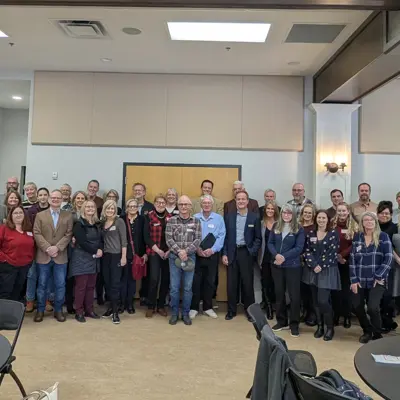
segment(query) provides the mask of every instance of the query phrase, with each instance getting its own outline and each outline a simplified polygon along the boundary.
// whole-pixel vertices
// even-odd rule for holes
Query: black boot
[[[274,314],[272,304],[273,303],[267,302],[265,312],[266,310],[266,315],[268,320],[272,320],[274,318]]]
[[[327,329],[323,339],[325,341],[329,341],[333,339],[334,333],[334,328],[332,327],[327,327]]]
[[[339,326],[340,320],[340,316],[338,315],[334,317],[334,326]]]
[[[314,332],[314,337],[317,338],[317,339],[322,337],[323,335],[324,337],[324,328],[323,324],[319,324],[315,333]]]
[[[349,317],[345,317],[344,320],[344,328],[349,329],[351,326],[351,318]]]

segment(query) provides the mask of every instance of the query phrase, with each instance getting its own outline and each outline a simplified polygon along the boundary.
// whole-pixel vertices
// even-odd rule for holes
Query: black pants
[[[381,326],[380,303],[382,298],[385,291],[385,287],[381,285],[377,284],[374,288],[368,289],[358,288],[358,293],[356,294],[352,293],[352,300],[356,315],[364,332],[367,333],[381,333]],[[365,311],[365,302],[367,298],[367,312],[371,320],[369,320]]]
[[[149,283],[148,288],[148,309],[155,309],[157,305],[158,309],[164,308],[167,294],[168,294],[170,278],[169,266],[169,262],[168,258],[163,260],[158,254],[154,254],[149,256],[148,267],[148,272],[147,274]],[[158,300],[156,299],[158,294]]]
[[[254,258],[248,251],[247,247],[239,247],[236,252],[236,258],[233,262],[229,264],[227,271],[227,282],[228,304],[228,312],[236,314],[237,308],[239,283],[240,284],[241,282],[243,291],[242,296],[245,310],[246,309],[255,302],[254,293]]]
[[[204,311],[212,309],[212,300],[215,290],[215,279],[218,267],[219,255],[220,254],[216,253],[207,258],[198,256],[196,258],[196,262],[192,288],[193,294],[192,298],[191,309],[199,311],[199,305],[201,298],[203,301],[203,309]]]
[[[331,304],[331,290],[329,289],[319,288],[314,285],[310,285],[314,308],[316,314],[317,320],[318,325],[322,325],[326,324],[327,328],[333,328],[334,323],[333,322],[333,312]]]
[[[27,277],[28,272],[30,265],[26,266],[16,267],[11,265],[7,263],[0,263],[0,299],[5,299],[17,301],[21,301],[21,294],[25,284]]]
[[[269,303],[275,303],[276,299],[274,281],[272,275],[271,267],[271,263],[270,262],[266,262],[261,265],[261,281],[263,293],[263,298],[265,295],[265,300]]]
[[[97,303],[100,304],[104,303],[104,299],[105,285],[103,269],[103,263],[101,263],[101,270],[99,274],[97,274],[96,283],[96,291]]]
[[[101,262],[102,269],[106,291],[109,297],[113,313],[117,313],[120,297],[120,285],[122,270],[123,268],[127,268],[130,266],[120,267],[121,254],[104,253]]]
[[[394,271],[393,266],[390,271],[387,279],[388,287],[385,291],[381,303],[381,309],[382,327],[387,330],[391,330],[391,327],[393,323],[393,319],[395,316],[395,309],[396,311],[395,301],[392,295],[393,289],[394,275]]]
[[[134,308],[133,307],[134,298],[136,290],[136,281],[133,277],[132,270],[132,260],[127,260],[126,266],[122,267],[121,270],[120,293],[120,306],[126,309]]]
[[[350,318],[351,316],[352,299],[350,285],[350,273],[349,264],[338,264],[340,274],[341,284],[341,291],[332,291],[332,303],[335,317],[338,318],[342,316],[346,318]]]
[[[139,294],[140,298],[144,298],[146,299],[148,298],[149,284],[149,275],[147,275],[141,279],[141,287],[139,291]]]
[[[69,273],[70,263],[68,263],[67,271],[67,275],[65,291],[65,303],[67,307],[67,310],[73,310],[74,292],[74,282],[75,278],[73,277],[69,277]]]
[[[272,275],[274,280],[276,296],[276,318],[278,323],[283,326],[288,325],[288,321],[286,299],[286,290],[288,291],[290,302],[290,327],[298,327],[300,316],[300,285],[302,274],[302,267],[289,268],[272,265]]]

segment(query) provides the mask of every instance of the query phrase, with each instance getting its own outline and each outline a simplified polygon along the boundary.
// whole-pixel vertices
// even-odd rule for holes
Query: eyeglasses
[[[192,204],[186,203],[178,203],[178,206],[184,207],[188,207]]]
[[[288,211],[283,211],[282,214],[287,215],[292,215],[292,212]]]
[[[163,201],[156,201],[155,204],[158,205],[164,205],[167,204]]]
[[[62,197],[51,197],[51,200],[62,200]]]

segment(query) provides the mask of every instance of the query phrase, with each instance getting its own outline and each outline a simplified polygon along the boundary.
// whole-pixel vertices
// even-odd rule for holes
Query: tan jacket
[[[224,202],[214,197],[213,198],[214,201],[212,211],[222,216],[224,215]],[[192,213],[193,215],[198,213],[202,211],[200,201],[200,197],[198,198],[192,199]]]
[[[40,264],[46,264],[50,262],[51,258],[46,252],[47,249],[52,246],[57,246],[59,250],[57,257],[53,258],[56,264],[65,264],[68,260],[67,251],[68,245],[72,237],[73,221],[71,212],[61,210],[56,228],[54,226],[50,208],[37,214],[34,225],[33,231],[35,240],[37,247],[36,258],[36,262]]]

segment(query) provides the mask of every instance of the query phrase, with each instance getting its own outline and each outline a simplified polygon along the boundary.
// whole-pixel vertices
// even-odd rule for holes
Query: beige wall
[[[181,75],[119,74],[114,73],[36,72],[35,78],[32,135],[32,144],[59,144],[158,147],[213,148],[303,151],[303,77],[249,76]]]

